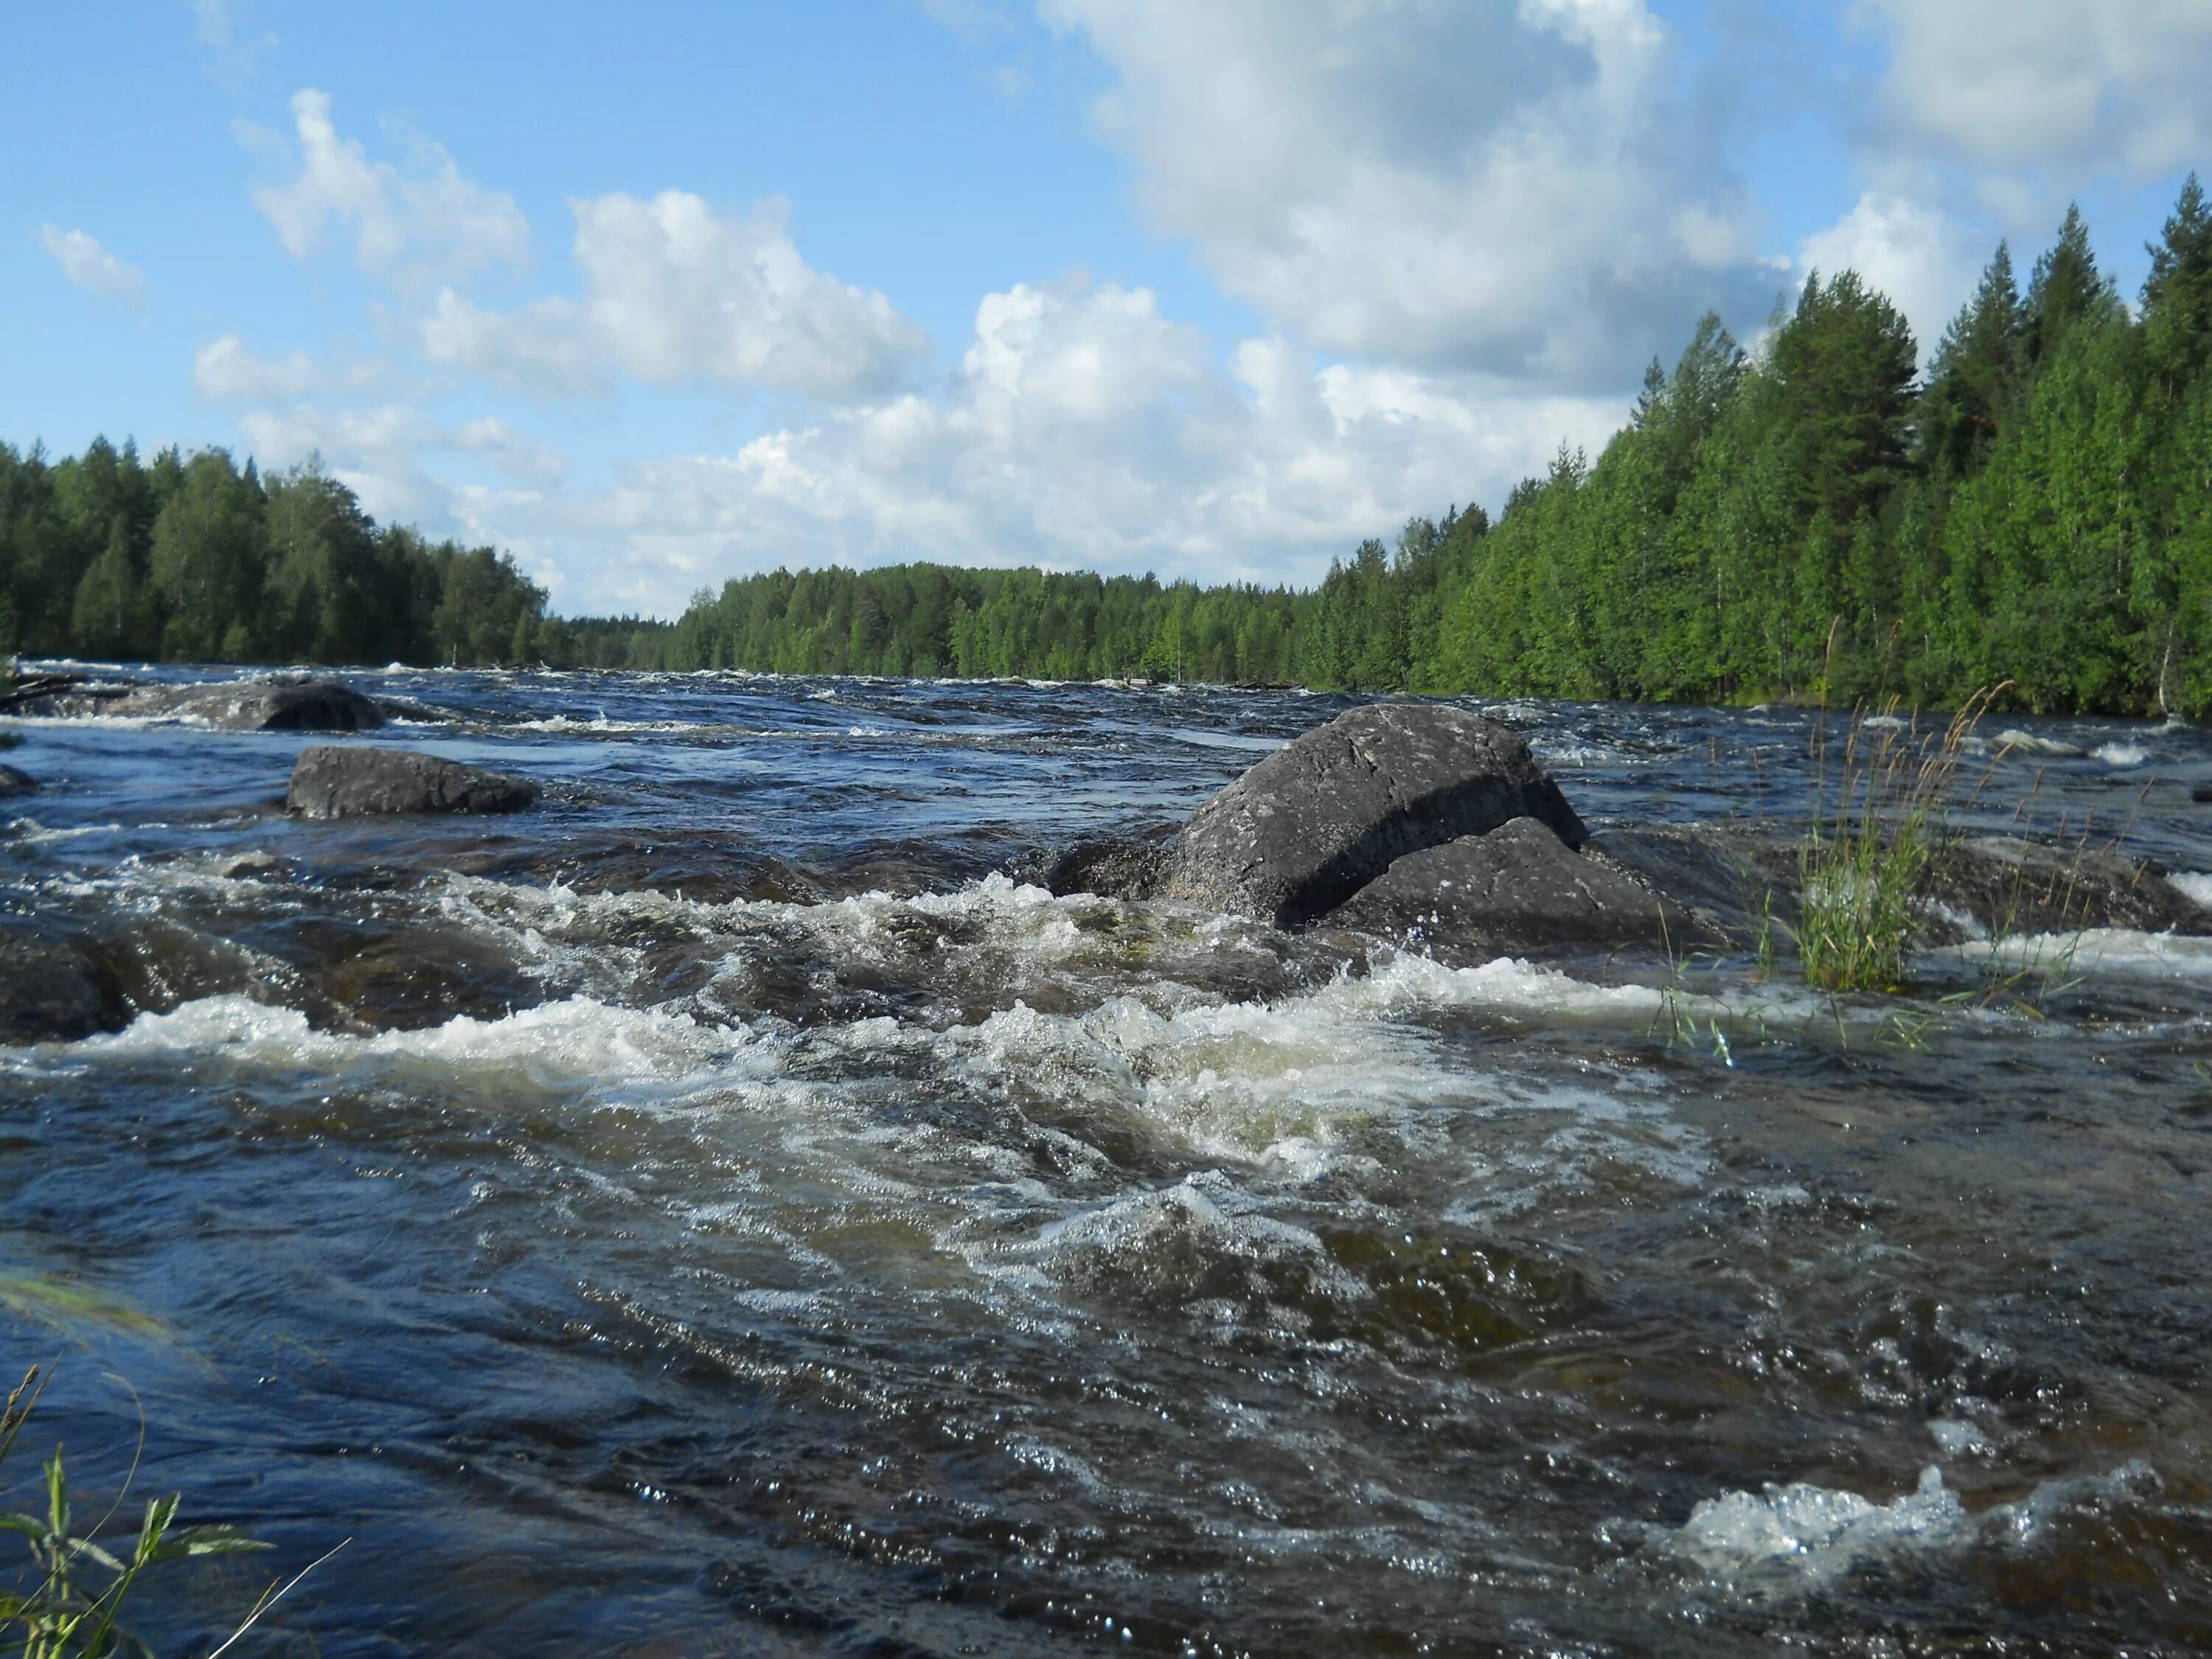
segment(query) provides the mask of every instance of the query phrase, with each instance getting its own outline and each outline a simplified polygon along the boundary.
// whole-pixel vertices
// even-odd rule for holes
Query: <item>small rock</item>
[[[11,766],[0,763],[0,799],[38,792],[42,787],[35,778]]]
[[[1582,823],[1520,738],[1501,725],[1448,705],[1402,703],[1362,707],[1304,735],[1253,767],[1194,813],[1170,852],[1163,887],[1167,897],[1261,918],[1280,927],[1301,925],[1333,909],[1408,853],[1496,829],[1516,817],[1536,817],[1567,845],[1579,845],[1587,834]]]
[[[2212,803],[2212,783],[2204,783],[2195,786],[2191,793],[2191,801],[2197,803]]]
[[[103,961],[76,944],[11,933],[0,935],[0,1043],[21,1044],[52,1041],[76,1041],[96,1033],[119,1030],[130,1021],[131,1012],[117,975]]]
[[[376,747],[315,745],[301,752],[292,775],[286,800],[289,811],[309,819],[327,819],[355,816],[434,812],[508,813],[529,808],[539,799],[537,785],[520,777],[472,767],[417,750]]]
[[[286,878],[292,873],[293,867],[289,861],[264,850],[252,850],[225,860],[216,867],[215,874],[228,879]]]
[[[1093,837],[1079,841],[1043,868],[1037,882],[1057,897],[1079,893],[1132,900],[1156,896],[1165,871],[1168,854],[1158,842],[1114,837]]]
[[[1467,836],[1405,855],[1326,919],[1329,921],[1468,957],[1629,947],[1680,950],[1705,941],[1705,933],[1681,908],[1612,861],[1572,850],[1548,827],[1530,817],[1520,817],[1485,835]]]

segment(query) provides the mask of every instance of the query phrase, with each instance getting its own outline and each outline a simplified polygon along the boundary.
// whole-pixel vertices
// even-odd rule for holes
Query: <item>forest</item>
[[[2040,712],[2203,713],[2212,708],[2212,210],[2193,174],[2166,222],[2133,308],[2099,268],[2081,215],[2071,210],[2022,286],[2002,244],[1919,374],[1919,347],[1895,306],[1850,271],[1813,276],[1748,353],[1709,314],[1671,368],[1654,361],[1630,419],[1595,459],[1570,450],[1514,490],[1494,523],[1480,507],[1411,521],[1390,546],[1370,539],[1311,592],[925,566],[757,574],[698,597],[668,644],[672,665],[890,673],[1161,678],[1382,690],[1663,701],[1749,701],[1893,695],[1953,707],[1978,690],[2010,682],[2006,703]]]
[[[0,652],[250,662],[399,661],[1069,678],[1120,677],[1423,692],[1725,702],[1894,694],[1933,706],[2008,681],[2008,702],[2033,711],[2200,714],[2212,709],[2212,206],[2192,174],[2165,224],[2135,305],[2100,270],[2081,215],[2072,209],[2022,284],[2002,243],[1927,362],[1896,307],[1851,271],[1813,275],[1748,350],[1709,314],[1671,367],[1654,361],[1630,418],[1595,459],[1571,450],[1515,489],[1495,520],[1479,506],[1408,522],[1390,545],[1366,540],[1311,591],[931,564],[780,569],[701,592],[678,623],[558,617],[507,557],[374,525],[343,485],[308,469],[263,479],[217,449],[142,462],[101,442],[58,464],[0,447]]]
[[[486,665],[547,661],[567,665],[627,665],[640,636],[654,642],[666,627],[629,618],[563,620],[546,613],[546,593],[494,550],[428,541],[408,527],[377,526],[346,486],[310,466],[264,477],[249,460],[241,470],[222,449],[159,453],[150,463],[99,440],[79,456],[50,463],[35,445],[27,454],[0,443],[0,662],[14,653],[108,659],[227,663]]]

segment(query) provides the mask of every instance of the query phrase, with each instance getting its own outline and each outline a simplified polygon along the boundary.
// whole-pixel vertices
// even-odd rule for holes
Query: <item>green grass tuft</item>
[[[1948,811],[1972,732],[2002,687],[1972,698],[1940,732],[1923,729],[1917,717],[1901,718],[1894,698],[1869,711],[1856,707],[1831,787],[1829,743],[1824,724],[1814,738],[1817,764],[1812,822],[1800,847],[1801,897],[1796,942],[1806,982],[1826,990],[1895,992],[1906,988],[1908,945],[1935,860],[1948,832]]]

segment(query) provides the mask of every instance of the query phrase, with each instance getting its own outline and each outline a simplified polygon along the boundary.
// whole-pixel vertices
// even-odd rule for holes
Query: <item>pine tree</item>
[[[2166,221],[2160,240],[2147,245],[2152,264],[2141,295],[2148,342],[2170,395],[2177,395],[2212,354],[2212,207],[2197,174],[2192,171],[2184,185],[2172,215]]]
[[[1972,471],[2004,422],[2021,389],[2027,319],[2015,282],[2008,246],[2001,241],[1973,295],[1949,325],[1936,351],[1920,415],[1919,434],[1923,461],[1959,476]]]

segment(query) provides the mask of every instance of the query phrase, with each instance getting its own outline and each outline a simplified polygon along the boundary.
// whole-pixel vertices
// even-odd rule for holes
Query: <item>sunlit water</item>
[[[1922,994],[1828,1004],[1727,960],[1688,968],[1440,964],[1178,908],[1048,896],[1020,875],[1075,835],[1166,823],[1343,700],[1278,693],[695,677],[390,672],[355,683],[461,715],[380,735],[540,779],[545,805],[512,820],[290,823],[278,805],[301,738],[108,721],[6,721],[46,793],[0,808],[0,900],[13,924],[127,939],[147,1013],[118,1036],[0,1053],[0,1333],[10,1363],[62,1362],[12,1493],[56,1434],[88,1486],[112,1492],[144,1417],[143,1485],[276,1542],[274,1557],[177,1581],[147,1605],[152,1634],[204,1644],[264,1578],[354,1540],[295,1593],[263,1652],[1029,1654],[1091,1644],[1142,1653],[2185,1653],[2212,1645],[2212,953],[2186,937],[2094,936],[1994,1003],[1973,961],[1927,963]],[[1522,730],[1589,819],[1693,822],[1802,814],[1804,714],[1478,703]],[[1978,814],[2124,838],[2212,896],[2212,741],[2188,726],[2018,721]]]

